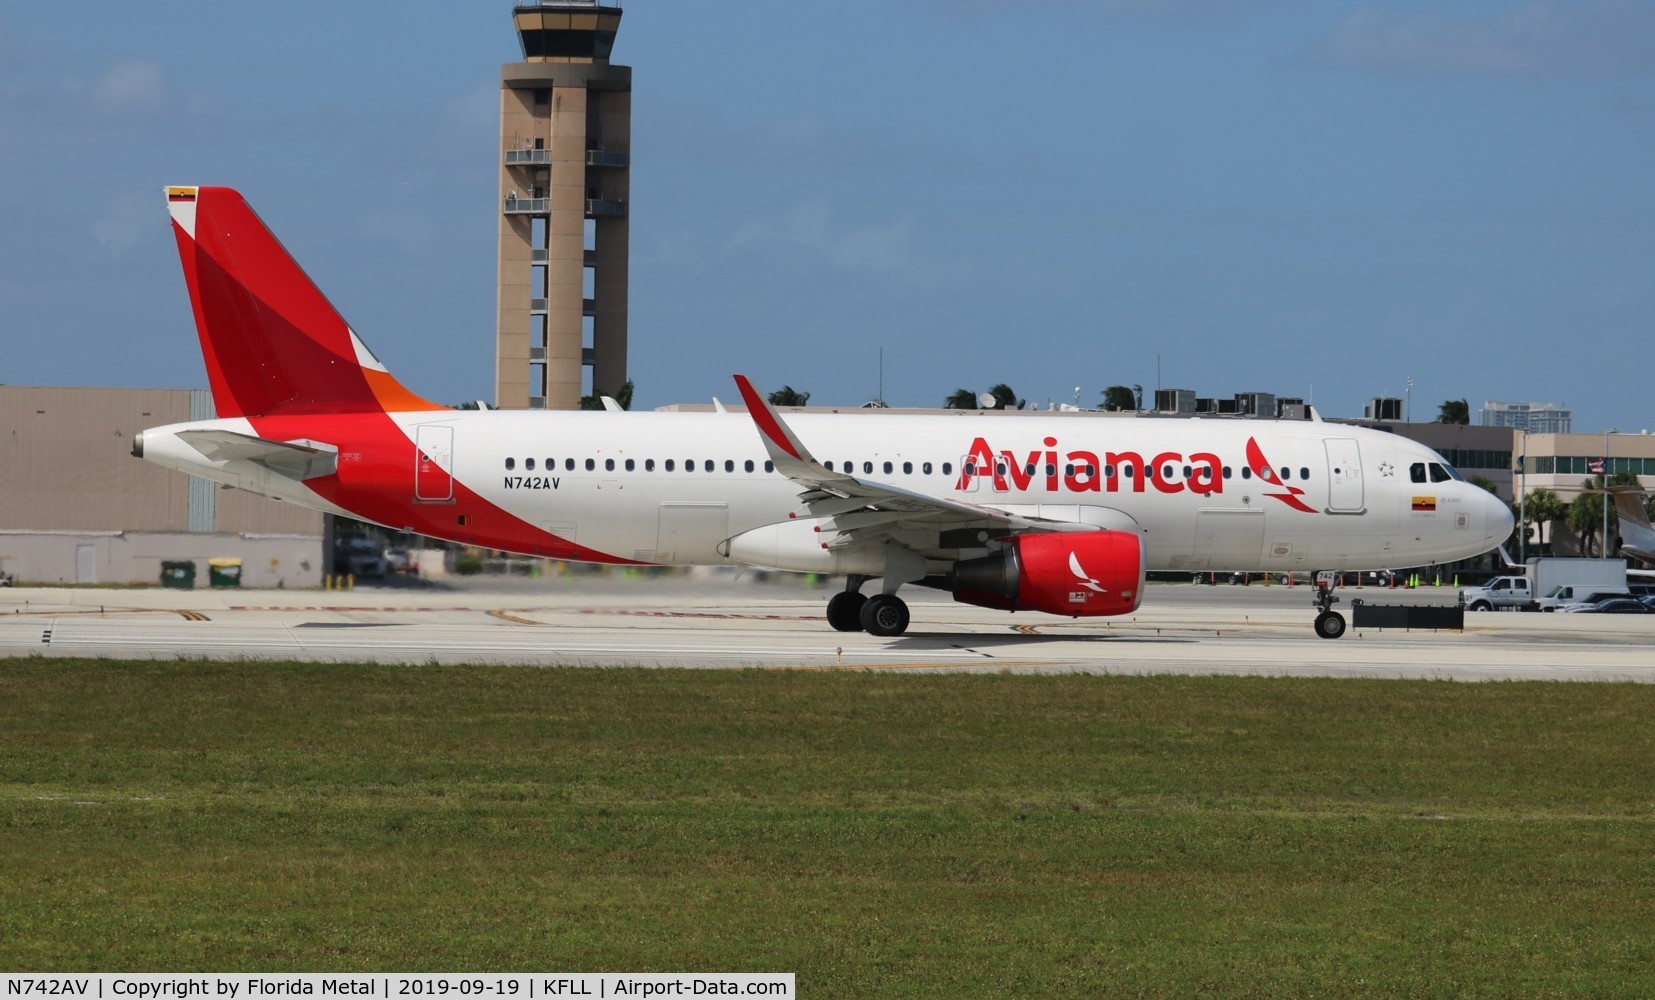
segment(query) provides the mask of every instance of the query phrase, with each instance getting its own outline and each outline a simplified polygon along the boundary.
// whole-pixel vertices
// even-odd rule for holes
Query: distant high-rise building
[[[1486,401],[1481,411],[1480,423],[1485,426],[1507,427],[1534,433],[1566,434],[1571,432],[1572,410],[1550,403],[1536,403]]]
[[[502,66],[500,129],[501,142],[496,401],[503,408],[575,409],[586,392],[613,394],[627,381],[627,307],[631,68],[609,63],[622,11],[590,0],[543,0],[514,6],[513,17],[524,60]]]

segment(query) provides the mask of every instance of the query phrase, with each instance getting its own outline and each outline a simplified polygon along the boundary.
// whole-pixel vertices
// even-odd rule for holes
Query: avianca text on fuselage
[[[1164,451],[1148,456],[1136,451],[1107,451],[1102,454],[1082,449],[1060,452],[1056,437],[1044,437],[1043,447],[1021,456],[1011,449],[994,450],[983,437],[973,440],[955,489],[969,491],[975,479],[988,479],[996,492],[1027,491],[1040,486],[1049,491],[1121,493],[1123,477],[1130,492],[1144,493],[1151,488],[1167,495],[1185,492],[1220,494],[1224,492],[1223,462],[1215,453]],[[1288,491],[1287,495],[1270,494],[1297,510],[1315,512],[1295,499],[1304,491],[1284,483],[1264,458],[1254,438],[1248,438],[1248,468],[1264,482]]]

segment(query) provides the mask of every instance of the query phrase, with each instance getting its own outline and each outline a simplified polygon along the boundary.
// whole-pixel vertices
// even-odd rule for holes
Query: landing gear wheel
[[[868,599],[866,595],[853,592],[841,592],[829,600],[826,611],[827,621],[834,629],[843,632],[854,632],[863,630],[861,619],[861,612]]]
[[[899,636],[906,631],[910,620],[909,610],[904,601],[894,595],[880,594],[868,598],[860,611],[860,624],[865,631],[872,635],[883,637]]]
[[[1320,637],[1327,639],[1338,639],[1346,632],[1346,620],[1339,612],[1326,611],[1317,616],[1315,623],[1315,630]]]

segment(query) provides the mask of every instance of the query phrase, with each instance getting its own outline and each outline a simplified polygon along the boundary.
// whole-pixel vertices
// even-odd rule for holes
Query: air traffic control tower
[[[629,188],[631,68],[609,63],[623,11],[591,0],[546,0],[514,6],[513,16],[524,60],[502,66],[500,130],[501,142],[496,401],[501,408],[575,409],[585,393],[614,394],[627,379],[628,192]]]

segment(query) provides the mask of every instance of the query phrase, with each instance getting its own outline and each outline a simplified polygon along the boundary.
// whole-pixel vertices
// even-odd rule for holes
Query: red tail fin
[[[220,417],[309,412],[369,412],[443,409],[409,392],[389,374],[239,194],[232,189],[215,187],[168,187],[169,206],[217,413]]]

